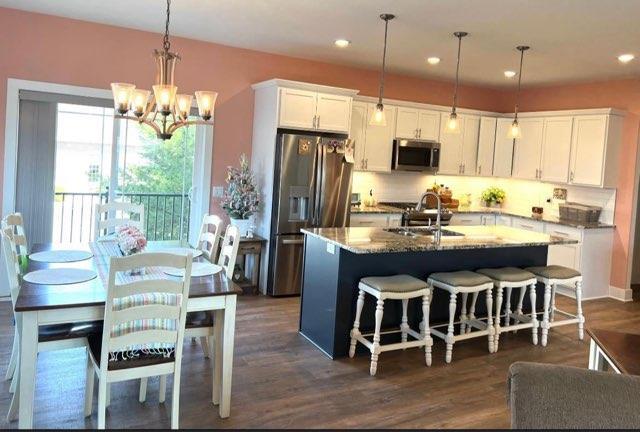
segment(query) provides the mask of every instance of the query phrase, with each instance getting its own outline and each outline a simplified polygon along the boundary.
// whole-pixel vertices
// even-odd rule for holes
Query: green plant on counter
[[[500,188],[496,187],[490,187],[483,191],[481,197],[482,201],[489,205],[494,203],[497,204],[502,204],[506,198],[506,194],[504,190]]]

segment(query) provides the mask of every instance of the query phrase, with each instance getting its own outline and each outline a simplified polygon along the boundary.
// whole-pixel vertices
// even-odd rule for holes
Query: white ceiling
[[[518,56],[515,45],[529,44],[533,47],[525,56],[524,85],[581,81],[640,76],[640,58],[626,65],[619,64],[616,58],[619,54],[630,52],[640,56],[640,0],[177,0],[173,0],[171,32],[176,35],[228,45],[293,56],[366,67],[379,67],[384,23],[377,17],[381,13],[394,13],[398,17],[390,23],[388,62],[390,71],[433,78],[452,79],[455,72],[456,39],[450,34],[460,29],[471,34],[463,40],[461,79],[465,82],[492,86],[515,85],[514,80],[506,80],[502,72],[507,69],[517,70]],[[156,32],[163,31],[165,2],[158,0],[0,0],[1,6]],[[333,42],[337,37],[352,40],[351,47],[342,50],[334,47]],[[427,56],[439,56],[443,61],[437,66],[428,66],[425,60]]]

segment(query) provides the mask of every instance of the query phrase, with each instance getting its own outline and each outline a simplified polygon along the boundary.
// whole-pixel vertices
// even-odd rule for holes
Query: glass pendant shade
[[[202,119],[206,121],[210,120],[213,116],[215,104],[218,94],[217,92],[207,91],[196,91],[195,93],[199,114]]]
[[[126,83],[112,83],[111,86],[113,94],[114,100],[114,107],[117,112],[122,115],[126,114],[129,110],[130,105],[133,91],[135,90],[135,85]]]
[[[190,111],[193,97],[192,95],[178,94],[176,97],[177,109],[179,117],[183,120],[186,120],[189,116]]]
[[[131,101],[131,108],[135,116],[140,117],[143,115],[146,109],[148,100],[151,91],[142,89],[136,89],[132,92]]]
[[[173,108],[177,91],[177,87],[172,85],[154,85],[153,88],[155,98],[156,106],[156,110],[164,116],[168,116],[173,110]]]
[[[511,139],[520,139],[522,136],[521,127],[520,129],[519,123],[517,119],[514,119],[508,131],[508,138]]]
[[[447,121],[445,131],[450,134],[459,134],[461,131],[460,124],[460,120],[455,112],[452,112],[449,117]]]
[[[370,123],[371,125],[380,126],[386,126],[386,117],[383,104],[379,103],[380,104],[377,104],[375,109],[370,119]]]

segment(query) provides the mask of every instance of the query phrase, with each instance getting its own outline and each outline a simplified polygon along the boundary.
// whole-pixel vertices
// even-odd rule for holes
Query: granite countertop
[[[445,250],[540,246],[562,244],[576,244],[576,240],[560,237],[503,226],[447,226],[444,230],[452,231],[464,235],[458,236],[449,236],[443,235],[440,243],[436,243],[432,236],[419,235],[414,237],[406,236],[386,231],[381,228],[358,227],[342,228],[317,228],[303,229],[302,233],[324,240],[341,248],[357,254],[434,251]]]
[[[467,208],[451,209],[452,213],[469,214],[494,214],[515,217],[523,219],[552,223],[560,225],[582,229],[616,228],[614,224],[597,223],[587,224],[565,220],[552,215],[544,214],[540,217],[534,217],[530,214],[519,213],[514,211],[506,210],[498,208],[480,207],[471,207]],[[403,214],[402,209],[382,204],[374,206],[351,207],[351,214]]]

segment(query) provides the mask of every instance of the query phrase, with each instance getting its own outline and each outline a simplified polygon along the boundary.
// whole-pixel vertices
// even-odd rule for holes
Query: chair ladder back
[[[205,214],[202,222],[200,234],[197,247],[201,250],[207,259],[211,262],[216,262],[220,237],[220,233],[222,224],[222,219],[216,215]]]
[[[219,256],[218,263],[223,269],[228,279],[232,279],[236,261],[240,240],[240,235],[239,230],[236,226],[229,225],[226,229]]]
[[[24,220],[22,214],[18,212],[9,214],[5,217],[3,221],[8,227],[12,229],[13,239],[18,251],[19,256],[26,258],[28,255],[28,246],[24,224]]]
[[[145,253],[122,257],[114,257],[110,259],[107,295],[105,310],[100,369],[107,370],[110,353],[148,347],[155,349],[172,346],[174,350],[174,360],[178,365],[181,359],[192,263],[192,255],[183,256],[167,253]],[[118,275],[134,269],[157,267],[171,267],[184,270],[184,276],[180,278],[154,279],[143,279]],[[119,283],[123,279],[127,282]]]
[[[144,231],[144,220],[145,212],[143,204],[138,204],[122,202],[113,202],[104,204],[96,204],[94,207],[94,225],[93,238],[97,239],[102,236],[109,233],[109,230],[118,226],[127,225],[132,226]],[[131,219],[134,214],[138,214],[138,219]]]
[[[15,306],[20,289],[20,278],[19,280],[20,270],[18,260],[18,255],[16,246],[13,240],[13,228],[5,226],[4,222],[0,233],[2,244],[2,253],[6,268],[7,273],[12,304],[15,308]]]

